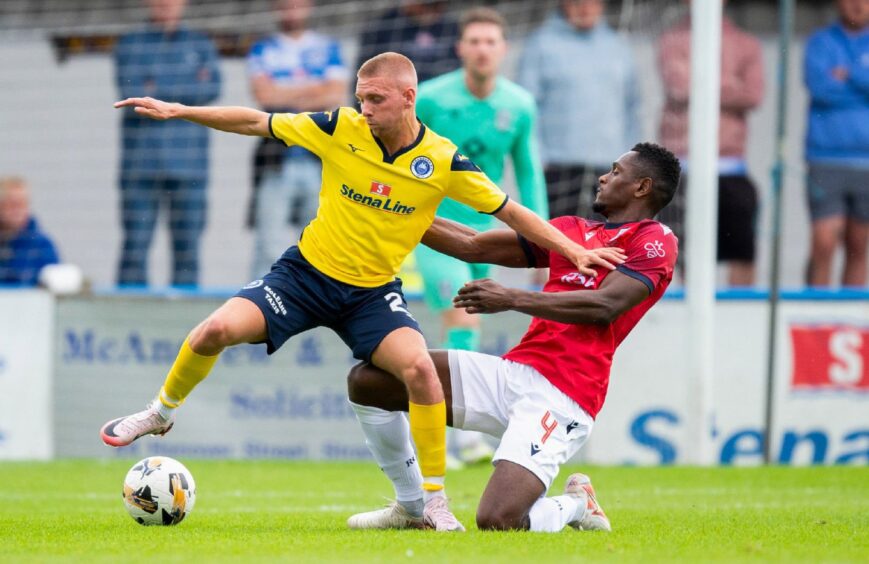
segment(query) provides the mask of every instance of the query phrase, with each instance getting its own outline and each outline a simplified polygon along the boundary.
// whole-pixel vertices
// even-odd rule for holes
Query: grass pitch
[[[615,530],[612,534],[566,531],[556,534],[480,532],[474,526],[474,510],[491,468],[487,466],[451,473],[447,483],[454,511],[469,529],[467,534],[439,534],[421,531],[349,531],[344,524],[349,514],[378,507],[392,490],[373,463],[311,463],[183,460],[197,481],[197,500],[193,512],[177,527],[144,527],[133,522],[123,507],[120,486],[132,461],[65,461],[50,463],[0,463],[0,562],[112,562],[142,560],[159,563],[235,561],[256,562],[457,562],[720,561],[869,561],[869,470],[865,467],[825,468],[586,468]],[[560,491],[572,468],[564,468],[552,491]]]

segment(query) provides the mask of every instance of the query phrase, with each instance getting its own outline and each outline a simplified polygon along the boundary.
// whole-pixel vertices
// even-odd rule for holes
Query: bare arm
[[[668,103],[678,105],[688,105],[690,90],[690,54],[688,44],[689,38],[676,32],[664,32],[659,41],[658,61],[664,88]]]
[[[753,39],[747,39],[746,54],[743,62],[735,73],[730,73],[726,76],[722,76],[721,83],[720,105],[723,110],[736,111],[747,111],[755,108],[762,102],[764,93],[764,74],[762,53],[760,43]]]
[[[598,290],[582,290],[567,292],[537,292],[507,288],[489,279],[478,280],[467,283],[454,299],[454,307],[465,308],[468,313],[495,313],[508,310],[516,311],[537,317],[563,323],[578,324],[610,324],[619,316],[639,303],[649,295],[649,290],[643,283],[619,272],[611,272],[604,280]]]
[[[606,248],[590,251],[569,239],[566,235],[544,220],[526,208],[510,200],[495,216],[524,237],[539,246],[560,254],[577,266],[579,272],[592,276],[596,274],[592,266],[598,265],[612,270],[624,261],[626,257],[618,248]]]
[[[166,102],[152,98],[130,98],[114,103],[115,108],[132,107],[136,113],[157,120],[182,119],[211,128],[223,131],[245,135],[271,137],[269,126],[269,113],[249,108],[240,107],[200,106],[186,106],[182,104]]]
[[[508,229],[498,229],[480,232],[459,223],[436,217],[432,225],[423,236],[422,243],[439,252],[469,263],[486,263],[509,267],[524,268],[529,266],[527,257],[521,247],[516,233]]]
[[[346,81],[336,79],[291,86],[279,84],[265,75],[254,76],[251,82],[253,94],[260,106],[266,108],[292,108],[299,111],[320,111],[341,106],[345,100],[347,85]]]

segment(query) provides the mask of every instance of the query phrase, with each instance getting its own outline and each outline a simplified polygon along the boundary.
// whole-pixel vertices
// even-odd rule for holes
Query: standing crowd
[[[629,40],[607,24],[606,11],[615,5],[604,0],[564,0],[524,42],[514,84],[499,76],[494,89],[468,93],[468,105],[488,103],[501,121],[492,134],[511,142],[517,126],[523,129],[528,151],[506,146],[503,152],[512,161],[523,202],[542,216],[589,215],[599,177],[610,168],[612,156],[641,139],[641,96],[637,63]],[[805,47],[803,77],[809,97],[805,151],[805,195],[812,227],[804,280],[808,286],[866,287],[869,234],[869,72],[869,0],[836,0],[837,20],[812,34]],[[149,286],[148,257],[158,219],[166,214],[172,250],[171,284],[195,288],[200,283],[200,241],[208,221],[209,131],[182,121],[154,122],[129,110],[122,115],[119,187],[122,237],[116,279],[120,286]],[[722,48],[718,176],[718,260],[727,267],[727,286],[739,287],[756,285],[757,227],[761,198],[747,166],[748,120],[767,95],[761,42],[725,16],[722,23]],[[309,28],[314,0],[275,0],[276,31],[252,45],[247,60],[249,87],[258,106],[268,112],[312,112],[329,110],[347,104],[354,77],[338,39]],[[118,38],[114,54],[116,83],[120,97],[149,96],[194,105],[208,105],[220,97],[222,82],[217,49],[209,36],[184,24],[185,0],[146,0],[150,21]],[[359,63],[387,49],[401,53],[413,60],[421,85],[420,119],[438,130],[448,130],[459,109],[444,111],[438,89],[449,89],[451,79],[460,91],[467,72],[479,74],[479,54],[463,54],[459,22],[444,0],[405,0],[367,24],[360,38]],[[308,150],[265,137],[255,148],[247,223],[255,235],[249,268],[252,279],[262,274],[317,214],[321,161]],[[683,189],[660,217],[684,241],[685,194],[690,191],[691,164],[687,141],[690,74],[690,13],[658,37],[658,64],[665,97],[657,139],[681,159]],[[34,264],[57,259],[56,252],[32,251],[49,241],[30,214],[23,226],[11,215],[25,179],[7,178],[0,185],[0,283],[35,285]],[[459,140],[463,152],[478,162],[493,147],[480,133]],[[498,108],[498,98],[511,99],[522,108]],[[484,171],[500,182],[503,163]],[[840,248],[843,256],[841,273],[832,271]],[[426,294],[432,297],[447,290],[427,285]],[[462,327],[463,321],[445,321],[447,327]],[[511,122],[513,110],[526,117]],[[443,210],[448,218],[463,210]]]

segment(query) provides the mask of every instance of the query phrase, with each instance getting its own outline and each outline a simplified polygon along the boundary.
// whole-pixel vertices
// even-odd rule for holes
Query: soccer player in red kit
[[[571,239],[589,248],[618,247],[629,257],[613,271],[598,269],[596,276],[581,275],[569,261],[534,244],[508,229],[478,232],[455,223],[438,219],[423,238],[423,243],[443,253],[471,262],[485,262],[512,267],[550,268],[550,276],[542,292],[511,289],[487,279],[472,281],[460,290],[453,303],[471,313],[495,313],[512,309],[535,317],[519,344],[502,357],[461,350],[430,351],[446,395],[448,421],[453,427],[481,431],[502,438],[493,460],[495,469],[481,499],[476,518],[479,529],[520,529],[555,532],[568,525],[581,530],[610,530],[610,523],[597,501],[589,478],[581,473],[570,476],[563,495],[543,498],[563,463],[570,459],[589,437],[595,417],[604,403],[614,351],[648,310],[661,298],[672,278],[679,243],[669,228],[653,219],[671,200],[678,186],[681,171],[677,158],[662,146],[641,142],[613,163],[611,170],[601,177],[594,210],[606,217],[606,223],[569,216],[552,219],[551,223]],[[351,516],[347,524],[352,528],[406,528],[422,526],[403,509],[422,495],[418,466],[405,463],[414,457],[407,428],[408,396],[400,381],[369,364],[359,364],[348,376],[349,396],[375,458],[395,487],[396,502],[384,509]]]

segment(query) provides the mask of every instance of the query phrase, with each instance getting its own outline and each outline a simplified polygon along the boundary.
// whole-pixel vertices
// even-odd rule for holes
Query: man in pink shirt
[[[760,43],[757,39],[740,29],[725,16],[722,22],[722,46],[719,145],[719,164],[718,260],[729,264],[728,285],[733,286],[748,286],[754,283],[755,236],[758,207],[757,191],[747,172],[745,153],[748,114],[761,103],[764,93],[764,70]],[[664,33],[659,40],[659,62],[666,98],[660,126],[660,142],[682,160],[683,168],[690,177],[688,146],[688,108],[690,84],[690,18],[686,17]],[[670,217],[661,217],[678,232],[682,224],[684,192],[669,210]]]

